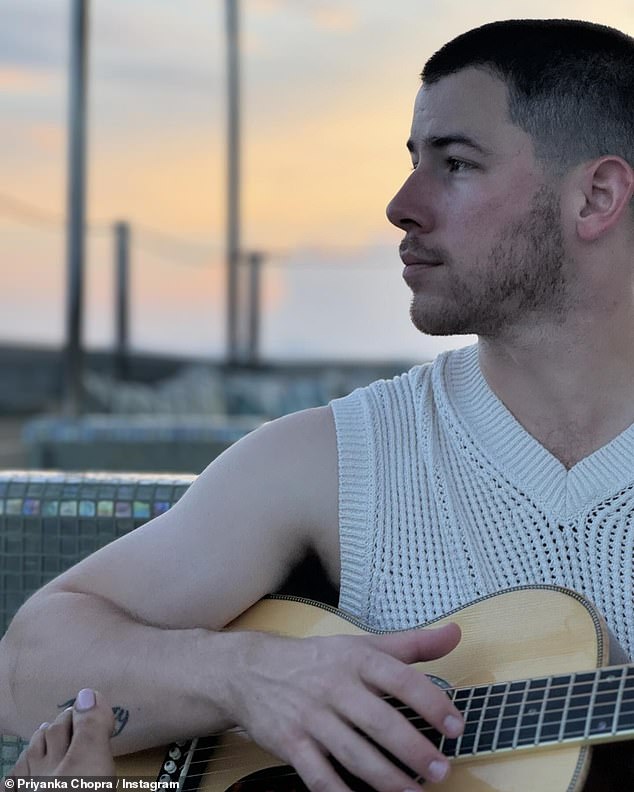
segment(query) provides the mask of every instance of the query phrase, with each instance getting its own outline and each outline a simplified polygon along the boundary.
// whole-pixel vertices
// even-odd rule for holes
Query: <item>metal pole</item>
[[[239,65],[239,7],[238,0],[226,0],[227,62],[228,115],[227,136],[227,229],[226,252],[227,287],[227,363],[232,364],[237,363],[238,353],[238,270],[240,251],[240,92]]]
[[[249,315],[248,340],[248,358],[251,365],[257,364],[259,357],[260,315],[260,280],[261,268],[263,261],[263,255],[258,252],[254,252],[249,255],[249,276],[250,280],[249,291],[249,303],[248,307]]]
[[[77,416],[81,411],[81,390],[82,356],[81,342],[82,328],[83,276],[85,250],[85,182],[86,122],[86,85],[87,39],[89,0],[72,0],[70,16],[69,108],[67,215],[67,279],[65,371],[66,377],[65,412],[71,416]]]
[[[114,226],[115,241],[116,295],[116,308],[115,375],[120,380],[126,380],[129,373],[128,369],[129,355],[128,341],[129,313],[129,269],[130,247],[130,228],[128,222],[116,222]]]

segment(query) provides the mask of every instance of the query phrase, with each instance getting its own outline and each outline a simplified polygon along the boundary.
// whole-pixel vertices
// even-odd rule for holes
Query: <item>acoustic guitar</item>
[[[462,628],[462,639],[456,650],[438,660],[417,664],[419,669],[445,690],[465,717],[465,731],[459,739],[445,738],[396,700],[389,700],[452,761],[452,772],[443,783],[429,786],[442,792],[581,792],[589,778],[593,789],[634,790],[634,781],[626,781],[629,758],[605,761],[600,773],[590,772],[594,744],[622,742],[634,736],[634,665],[624,664],[625,657],[594,606],[575,592],[553,586],[518,587],[478,600],[422,627],[454,621]],[[294,770],[249,740],[245,733],[236,728],[221,735],[195,739],[118,758],[117,772],[123,776],[145,776],[180,782],[180,789],[207,792],[300,792],[306,788]],[[293,597],[273,597],[262,600],[231,624],[229,629],[268,631],[295,637],[372,633],[359,622],[332,607]],[[369,787],[340,769],[349,787],[366,791]]]

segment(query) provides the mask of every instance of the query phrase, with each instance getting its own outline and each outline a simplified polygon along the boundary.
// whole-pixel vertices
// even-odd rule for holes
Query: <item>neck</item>
[[[459,739],[446,739],[426,724],[411,711],[413,723],[430,738],[447,757],[457,758],[572,743],[584,744],[625,739],[634,735],[634,666],[622,665],[580,673],[455,689],[451,691],[453,701],[465,719],[464,733]]]
[[[484,338],[479,339],[479,357],[481,370],[490,387],[527,431],[569,467],[610,441],[634,422],[634,311],[622,317],[609,317],[611,321],[574,321],[574,317],[548,327],[540,325],[496,339]]]

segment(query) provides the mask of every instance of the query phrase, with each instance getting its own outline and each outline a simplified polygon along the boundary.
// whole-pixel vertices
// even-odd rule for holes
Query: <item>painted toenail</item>
[[[41,730],[46,728],[51,724],[48,722],[43,722],[38,728],[38,730]]]
[[[91,689],[81,689],[78,694],[75,703],[75,708],[80,711],[88,710],[95,706],[96,700],[94,691]]]

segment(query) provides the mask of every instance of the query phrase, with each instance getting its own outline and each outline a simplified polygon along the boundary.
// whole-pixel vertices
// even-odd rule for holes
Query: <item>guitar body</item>
[[[421,670],[445,680],[453,688],[584,671],[621,661],[611,644],[607,627],[593,606],[574,592],[551,586],[515,588],[477,601],[430,624],[436,627],[450,621],[458,623],[462,631],[462,640],[456,649],[443,659],[417,664]],[[511,751],[472,758],[454,759],[449,779],[432,787],[440,792],[581,792],[590,770],[591,747],[584,745],[560,745],[532,750]],[[286,792],[302,789],[302,782],[290,775],[290,769],[264,772],[267,768],[285,767],[281,762],[235,731],[220,736],[208,759],[192,759],[185,773],[179,773],[182,780],[195,769],[203,772],[198,788],[204,792],[224,792],[239,783],[241,792]],[[337,610],[303,600],[281,597],[262,600],[231,624],[230,629],[267,631],[297,637],[365,633],[363,626]],[[169,748],[163,747],[118,758],[118,775],[161,777]],[[275,774],[282,776],[278,785]]]

